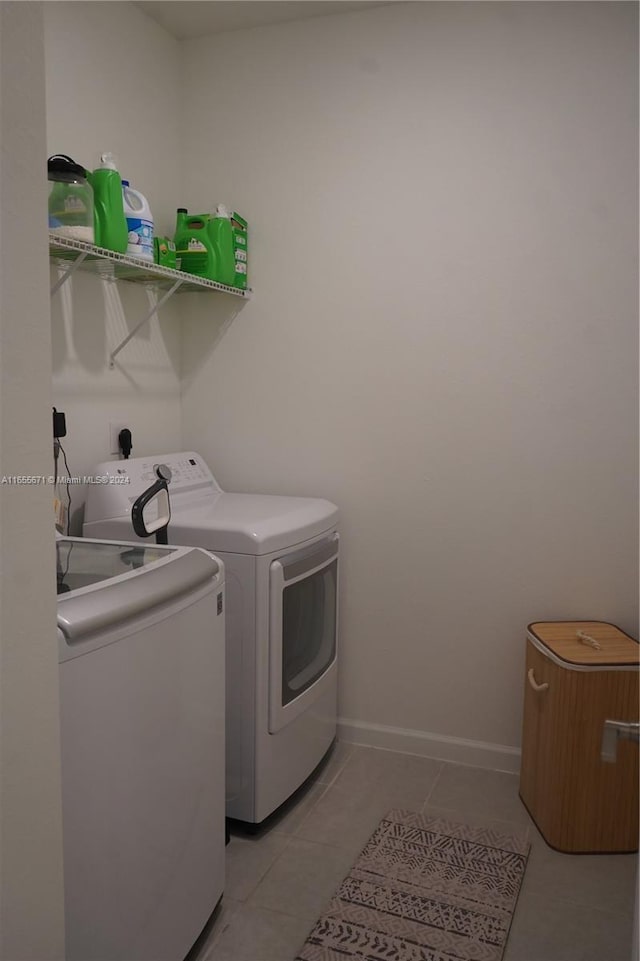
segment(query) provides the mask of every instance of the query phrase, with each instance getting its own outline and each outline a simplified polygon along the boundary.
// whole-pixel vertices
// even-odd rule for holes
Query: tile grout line
[[[263,907],[258,904],[251,904],[250,900],[255,894],[260,884],[267,880],[268,876],[274,869],[280,860],[285,854],[290,846],[295,842],[319,848],[326,848],[337,852],[344,853],[344,849],[336,845],[329,844],[325,842],[314,841],[290,835],[285,845],[272,862],[242,903],[250,907]],[[291,914],[288,912],[279,912],[291,916],[300,919],[300,915]],[[264,910],[276,910],[269,908],[264,908]]]
[[[318,787],[322,788],[318,795],[310,805],[308,810],[301,819],[295,828],[290,834],[285,831],[279,831],[276,826],[273,833],[288,837],[290,840],[297,837],[297,833],[302,827],[313,812],[320,801],[330,789],[330,785],[317,783]]]
[[[477,820],[484,822],[484,826],[493,826],[496,831],[500,830],[504,833],[522,836],[529,842],[528,826],[509,819],[489,816],[481,817]],[[430,806],[432,811],[428,811],[429,806],[426,801],[420,813],[443,817],[446,819],[463,823],[470,823],[469,819],[474,820],[474,815],[456,808],[451,808],[445,805],[438,804]]]
[[[554,903],[569,905],[572,907],[591,912],[596,912],[603,915],[612,916],[621,920],[633,920],[633,911],[626,912],[617,911],[609,908],[605,908],[589,903],[581,901],[576,901],[569,898],[565,898],[554,895],[552,899]],[[549,896],[542,890],[533,888],[523,893],[525,897],[534,897],[545,900],[549,900]]]
[[[298,832],[305,824],[319,803],[333,786],[346,767],[353,754],[353,747],[351,747],[349,753],[345,759],[343,764],[339,767],[333,779],[329,782],[315,782],[320,786],[324,787],[310,807],[296,828],[295,832],[290,836],[296,837]]]
[[[294,837],[293,835],[280,834],[280,837],[286,838],[282,848],[274,857],[273,859],[265,869],[263,873],[259,873],[253,885],[243,899],[237,899],[237,904],[248,904],[249,900],[284,852],[288,849]]]
[[[253,911],[263,912],[268,915],[276,917],[285,917],[297,921],[303,921],[309,925],[309,931],[313,925],[314,920],[298,916],[285,911],[264,907],[260,905],[252,905],[245,902],[237,902],[237,906],[232,916],[229,920],[229,924],[225,926],[224,930],[221,934],[225,932],[243,908]],[[211,943],[208,948],[207,952],[202,959],[202,961],[216,961],[215,954],[210,952],[209,948],[212,949],[218,946],[218,942],[222,939],[219,934]]]
[[[206,949],[202,957],[202,961],[215,961],[211,956],[212,949],[216,946],[222,935],[228,928],[239,908],[241,902],[230,899],[226,902],[229,907],[229,916],[226,920],[224,925],[219,925],[223,918],[219,917],[213,922],[214,926],[211,933],[214,935],[209,942],[204,946]],[[224,909],[225,905],[223,892],[223,900],[220,908]]]
[[[318,781],[315,783],[322,784],[326,784],[327,787],[331,787],[342,773],[351,759],[354,753],[353,749],[354,745],[350,745],[349,752],[343,762],[340,766],[331,780],[327,782]]]
[[[422,806],[421,813],[424,813],[425,809],[428,804],[433,793],[436,787],[439,782],[444,771],[445,762],[441,761],[439,770],[424,801]]]

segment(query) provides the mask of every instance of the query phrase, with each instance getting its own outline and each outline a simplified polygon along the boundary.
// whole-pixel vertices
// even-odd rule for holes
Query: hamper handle
[[[541,692],[546,690],[550,687],[548,682],[539,683],[536,682],[533,668],[529,668],[527,676],[528,676],[529,683],[533,690],[537,692]]]
[[[594,638],[590,635],[583,631],[579,630],[577,632],[577,637],[581,642],[590,646],[596,650],[601,650],[602,648],[601,644]]]

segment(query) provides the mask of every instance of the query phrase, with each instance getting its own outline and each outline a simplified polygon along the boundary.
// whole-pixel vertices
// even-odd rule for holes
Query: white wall
[[[427,736],[469,739],[513,747],[519,745],[525,626],[534,619],[602,618],[637,633],[637,7],[629,3],[570,3],[411,3],[199,39],[185,43],[184,165],[187,204],[195,210],[225,200],[250,219],[250,277],[256,295],[229,326],[197,305],[184,331],[183,435],[185,446],[201,450],[227,489],[314,494],[334,499],[343,511],[341,715],[366,727],[348,734],[383,743],[450,751]],[[396,737],[389,727],[418,732],[418,740]],[[493,757],[497,764],[516,764],[508,751]]]
[[[48,155],[64,152],[90,169],[98,166],[101,151],[110,150],[117,155],[120,173],[148,197],[159,234],[174,235],[176,206],[180,205],[179,128],[181,79],[178,42],[131,4],[103,2],[79,3],[45,3],[45,21]],[[117,357],[115,370],[108,367],[109,354],[151,307],[147,290],[127,284],[113,285],[79,273],[52,298],[54,404],[67,415],[68,435],[64,443],[72,476],[91,474],[97,462],[116,456],[109,453],[109,424],[127,425],[133,432],[134,456],[180,447],[180,351],[179,308],[173,300],[161,310],[161,316],[143,327]],[[72,487],[73,531],[80,533],[84,487]],[[58,471],[66,474],[61,461]]]
[[[61,961],[64,957],[64,931],[58,682],[51,489],[45,486],[2,483],[0,487],[0,958],[4,961]],[[50,474],[51,438],[50,334],[46,238],[38,229],[46,203],[46,185],[41,173],[45,142],[45,115],[42,22],[40,3],[0,3],[0,478]]]

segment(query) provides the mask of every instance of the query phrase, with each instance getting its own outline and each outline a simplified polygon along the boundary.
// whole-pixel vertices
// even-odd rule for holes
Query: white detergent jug
[[[147,200],[140,192],[131,187],[127,180],[122,181],[124,211],[127,222],[128,236],[127,255],[154,263],[154,230],[153,217]]]

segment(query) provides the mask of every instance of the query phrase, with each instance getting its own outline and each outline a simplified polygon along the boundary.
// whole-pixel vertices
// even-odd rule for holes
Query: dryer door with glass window
[[[269,733],[276,733],[306,710],[325,689],[337,667],[337,599],[339,534],[332,534],[308,547],[279,558],[271,563],[269,578],[270,608],[270,642]]]

